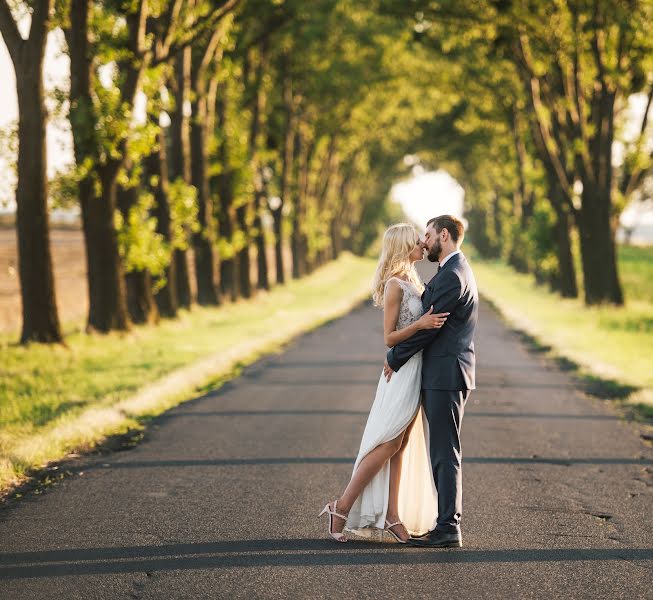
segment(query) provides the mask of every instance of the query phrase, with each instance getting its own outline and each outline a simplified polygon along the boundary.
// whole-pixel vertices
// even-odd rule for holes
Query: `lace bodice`
[[[422,316],[423,310],[420,293],[412,282],[393,277],[387,281],[396,280],[401,287],[403,292],[396,329],[400,330],[411,324]]]

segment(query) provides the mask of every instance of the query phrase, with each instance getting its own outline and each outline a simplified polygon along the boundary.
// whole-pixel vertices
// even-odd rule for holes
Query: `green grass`
[[[653,247],[620,246],[618,253],[618,257],[621,279],[628,301],[642,301],[650,304],[653,303]]]
[[[320,269],[310,276],[275,289],[252,300],[216,308],[195,308],[175,321],[163,321],[159,327],[138,327],[128,334],[88,335],[78,332],[67,336],[67,347],[35,344],[22,347],[0,339],[0,492],[25,479],[26,474],[70,453],[89,449],[107,436],[142,427],[144,419],[159,413],[192,396],[194,391],[213,387],[262,354],[274,351],[298,334],[343,314],[369,295],[375,261],[344,254],[340,259]]]
[[[481,293],[493,303],[505,317],[519,329],[534,337],[539,343],[551,347],[551,355],[571,361],[579,368],[579,376],[585,380],[590,391],[602,390],[604,396],[625,399],[630,406],[637,407],[640,415],[653,417],[653,324],[653,248],[621,247],[619,251],[619,269],[627,303],[622,309],[607,306],[587,308],[580,300],[563,299],[535,283],[531,276],[520,274],[499,261],[485,261],[475,257],[473,266]]]

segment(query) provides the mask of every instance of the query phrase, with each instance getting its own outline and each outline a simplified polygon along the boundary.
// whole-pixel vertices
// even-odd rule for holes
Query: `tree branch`
[[[552,161],[551,160],[543,138],[536,118],[531,118],[530,121],[533,141],[542,161],[543,162],[548,173],[554,173],[550,176],[558,180],[558,184],[560,184],[560,178]],[[572,214],[576,214],[578,212],[572,201],[571,188],[560,185],[560,189],[562,190],[562,197]]]
[[[653,166],[653,151],[649,157],[649,164],[647,167],[636,166],[630,173],[624,165],[624,172],[619,187],[620,191],[627,199],[639,186],[647,173],[650,172]],[[638,137],[635,144],[635,153],[640,153],[646,138],[646,132],[648,125],[648,117],[653,101],[653,85],[652,83],[647,97],[647,101],[642,120]]]
[[[598,0],[594,0],[594,9],[592,17],[593,33],[591,40],[592,55],[593,55],[599,76],[599,80],[604,90],[608,88],[605,73],[605,67],[602,55],[602,48],[605,44],[599,40],[599,36],[598,7]]]
[[[225,0],[222,5],[218,8],[208,17],[203,20],[186,36],[174,42],[168,40],[165,46],[161,48],[161,53],[157,53],[150,63],[153,67],[168,61],[182,50],[197,41],[203,35],[209,32],[223,20],[227,15],[233,11],[242,0]]]
[[[271,37],[272,34],[279,30],[279,29],[293,18],[292,14],[288,13],[279,17],[268,20],[265,25],[261,33],[242,46],[237,46],[233,54],[241,56],[245,55],[251,48],[259,45]]]
[[[544,109],[540,95],[541,91],[540,80],[534,73],[530,63],[523,36],[519,36],[517,42],[517,48],[522,60],[522,77],[533,112],[533,116],[542,140],[542,149],[546,152],[545,156],[551,167],[556,174],[565,193],[571,196],[572,186],[565,168],[560,159],[561,148],[552,134],[543,117]]]
[[[16,65],[24,41],[20,34],[19,30],[6,0],[0,0],[0,31],[10,53],[14,65]]]
[[[225,32],[223,27],[218,27],[214,31],[202,53],[201,59],[197,67],[192,68],[191,73],[192,88],[199,93],[203,92],[205,88],[205,81],[206,73],[211,63],[215,58],[219,48],[219,44],[222,39]]]
[[[28,40],[30,44],[35,44],[38,46],[42,46],[47,35],[49,28],[50,15],[54,4],[53,0],[36,0],[33,10],[31,20],[30,32]]]
[[[121,70],[125,69],[126,75],[124,82],[120,87],[121,98],[132,108],[141,76],[151,57],[151,53],[146,50],[145,45],[146,35],[147,0],[138,0],[137,10],[133,13],[127,16],[128,30],[128,46],[133,58],[121,62],[119,66]]]
[[[165,16],[165,22],[163,28],[163,39],[157,40],[155,52],[155,56],[158,56],[164,53],[168,53],[175,34],[178,30],[180,16],[185,0],[171,0],[168,4],[168,10]]]

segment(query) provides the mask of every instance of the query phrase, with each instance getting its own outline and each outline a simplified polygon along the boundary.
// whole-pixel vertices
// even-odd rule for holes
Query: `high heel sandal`
[[[402,521],[398,521],[394,523],[389,523],[386,519],[384,530],[388,532],[394,537],[397,542],[402,544],[406,544],[406,541],[401,539],[398,535],[393,532],[391,528],[398,525],[403,525]]]
[[[333,509],[332,511],[330,505],[331,504],[327,503],[323,510],[319,513],[318,518],[327,513],[329,517],[329,526],[328,528],[330,536],[338,542],[343,543],[347,542],[347,538],[343,533],[339,532],[333,532],[333,515],[343,519],[346,523],[347,516],[339,514],[337,511],[337,500],[333,502]]]

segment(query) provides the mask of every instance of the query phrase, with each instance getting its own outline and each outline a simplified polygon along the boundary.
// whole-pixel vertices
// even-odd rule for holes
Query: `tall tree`
[[[263,225],[262,212],[265,208],[266,198],[266,169],[261,157],[264,134],[267,92],[263,77],[267,68],[268,56],[267,41],[263,41],[257,49],[252,49],[247,61],[246,75],[251,69],[253,73],[251,84],[251,120],[248,145],[250,165],[253,179],[253,196],[251,204],[253,213],[253,220],[252,224],[257,254],[257,288],[266,290],[270,288],[267,262],[265,232]],[[255,64],[250,67],[249,63],[250,59]]]
[[[612,157],[618,111],[630,94],[641,91],[645,81],[642,77],[643,63],[653,51],[653,45],[643,32],[653,13],[650,3],[633,1],[628,3],[608,2],[570,2],[520,13],[520,21],[516,28],[515,53],[548,158],[554,168],[568,205],[579,228],[586,303],[591,304],[606,302],[618,305],[623,304],[623,295],[617,270],[615,236],[617,218],[622,207],[615,196],[615,173]],[[579,207],[574,202],[573,180],[569,180],[562,161],[570,155],[577,176],[582,185]],[[554,27],[543,27],[543,17],[554,22]]]
[[[212,178],[212,191],[219,199],[219,208],[217,216],[221,246],[220,267],[220,289],[223,296],[233,301],[237,300],[238,293],[237,268],[233,241],[235,231],[233,203],[234,199],[235,174],[231,162],[231,149],[230,120],[227,97],[229,93],[229,86],[225,80],[217,91],[215,108],[218,145],[216,157],[220,167]]]
[[[169,130],[170,141],[169,162],[169,174],[170,180],[191,184],[190,129],[189,116],[185,108],[190,105],[190,79],[191,47],[187,46],[179,51],[173,60],[173,74],[170,79],[170,86],[173,90],[174,98],[173,108],[169,112],[171,123]],[[187,251],[184,247],[174,248],[171,260],[171,266],[174,261],[175,279],[171,279],[168,284],[175,286],[179,307],[190,308],[192,303]]]
[[[280,73],[282,81],[282,104],[284,117],[283,122],[283,143],[280,192],[276,206],[270,206],[274,224],[275,246],[276,280],[278,284],[283,284],[285,280],[285,270],[283,245],[283,224],[284,206],[290,205],[290,198],[292,182],[292,167],[294,158],[295,116],[292,80],[289,63],[291,59],[289,52],[284,52],[281,57]]]
[[[58,317],[49,236],[46,131],[47,114],[44,101],[43,66],[47,36],[50,25],[53,0],[38,0],[18,4],[25,13],[31,8],[29,33],[26,39],[22,37],[7,0],[0,0],[0,32],[7,46],[15,70],[19,116],[18,131],[18,178],[16,194],[16,228],[17,234],[22,307],[22,323],[21,342],[37,341],[50,343],[63,341]]]
[[[122,263],[119,254],[117,234],[114,225],[114,212],[116,208],[116,179],[125,157],[128,138],[124,133],[113,138],[103,139],[98,129],[103,107],[98,102],[95,87],[96,68],[90,36],[91,0],[71,0],[69,25],[65,30],[71,62],[70,118],[77,166],[86,171],[80,179],[79,191],[85,240],[89,294],[88,328],[102,332],[129,328],[130,324],[128,313]],[[135,5],[126,9],[123,56],[116,64],[120,69],[117,88],[121,106],[132,108],[146,59],[146,42],[145,38],[147,7],[145,0],[140,0]],[[115,146],[110,153],[106,153],[106,145]]]
[[[168,61],[218,24],[238,4],[238,0],[227,0],[206,5],[184,0],[171,0],[151,7],[146,0],[118,4],[110,7],[91,7],[90,0],[71,0],[70,25],[66,30],[71,62],[71,122],[77,164],[82,173],[80,185],[80,198],[86,243],[90,301],[89,328],[104,331],[129,328],[129,322],[116,231],[113,223],[116,204],[116,182],[127,155],[132,134],[132,115],[136,96],[146,69]],[[99,58],[114,67],[107,91],[95,82]],[[90,42],[89,13],[93,18],[94,44]],[[180,17],[184,11],[191,13],[191,20]]]
[[[209,108],[209,68],[221,52],[220,44],[224,36],[224,28],[217,28],[200,43],[194,45],[192,54],[191,71],[191,88],[192,92],[191,107],[192,114],[190,129],[191,151],[191,175],[193,184],[198,191],[198,215],[200,228],[193,236],[193,242],[198,303],[204,305],[213,305],[219,302],[218,292],[215,281],[215,266],[213,248],[215,235],[207,165],[207,137],[209,133],[207,123]]]

